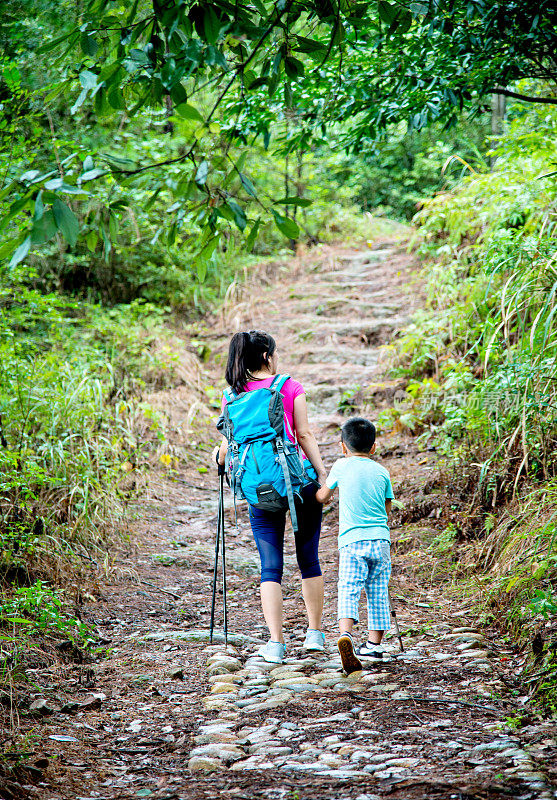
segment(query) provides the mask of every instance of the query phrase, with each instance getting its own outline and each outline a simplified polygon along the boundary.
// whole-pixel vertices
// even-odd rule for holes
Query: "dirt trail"
[[[343,678],[336,650],[337,507],[333,503],[325,515],[320,555],[326,581],[325,625],[327,652],[310,656],[301,649],[305,629],[299,579],[289,541],[284,582],[288,660],[276,670],[253,655],[267,635],[258,601],[258,562],[245,511],[241,506],[237,528],[228,502],[227,523],[230,647],[208,645],[207,636],[216,508],[216,476],[198,472],[199,460],[175,479],[154,486],[150,503],[139,508],[130,553],[119,561],[120,580],[100,586],[100,600],[87,608],[110,649],[105,659],[91,666],[36,671],[37,697],[46,697],[55,712],[38,723],[41,746],[51,760],[41,782],[28,787],[28,797],[92,799],[148,797],[166,799],[216,797],[359,800],[427,798],[553,798],[557,758],[554,727],[535,719],[518,731],[511,725],[524,693],[516,680],[519,658],[491,629],[481,629],[465,598],[416,571],[421,562],[433,564],[431,557],[414,550],[432,520],[393,529],[393,591],[406,648],[402,655],[393,636],[383,664],[371,664],[356,683]],[[288,269],[278,268],[260,293],[227,320],[228,330],[246,325],[268,329],[278,341],[282,370],[302,381],[308,393],[311,419],[328,466],[338,454],[339,405],[345,391],[366,384],[376,411],[388,404],[399,384],[385,376],[380,347],[396,334],[420,299],[416,291],[402,291],[411,276],[411,261],[394,241],[385,241],[366,251],[327,249]],[[407,504],[425,495],[435,471],[435,453],[419,451],[413,440],[399,435],[381,438],[377,456],[391,472],[396,496]],[[217,322],[209,333],[214,350],[210,368],[214,383],[222,373],[227,333]],[[142,584],[126,578],[127,574],[141,577]]]

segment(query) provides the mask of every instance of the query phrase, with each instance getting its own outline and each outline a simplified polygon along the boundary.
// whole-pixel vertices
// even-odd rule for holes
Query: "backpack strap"
[[[289,375],[285,375],[277,374],[273,379],[273,380],[268,388],[275,391],[280,392],[284,384],[290,377]]]
[[[235,392],[230,388],[227,388],[223,390],[224,399],[225,398],[227,402],[230,402],[234,400],[237,396]]]
[[[287,493],[288,506],[290,511],[291,521],[294,533],[297,533],[298,529],[298,524],[291,479],[285,454],[284,447],[284,442],[279,436],[275,441],[277,456],[282,469]]]

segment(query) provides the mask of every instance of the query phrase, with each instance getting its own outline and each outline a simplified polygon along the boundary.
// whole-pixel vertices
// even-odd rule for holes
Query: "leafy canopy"
[[[15,264],[59,233],[73,247],[81,231],[79,209],[95,192],[98,181],[120,188],[109,208],[110,223],[101,227],[107,253],[121,214],[133,204],[134,193],[150,179],[153,204],[161,191],[170,192],[167,241],[171,246],[180,234],[197,237],[199,258],[210,259],[224,227],[234,225],[252,246],[259,220],[247,218],[246,203],[253,197],[286,237],[297,238],[299,227],[287,214],[288,204],[303,204],[304,198],[280,198],[284,213],[257,197],[257,176],[245,174],[243,149],[258,137],[268,148],[281,120],[290,124],[283,147],[291,152],[331,130],[344,147],[357,148],[401,123],[418,130],[436,120],[451,125],[464,108],[479,110],[493,91],[522,96],[508,87],[521,79],[556,83],[557,10],[551,0],[541,0],[534,8],[530,0],[446,0],[355,2],[348,0],[255,0],[240,4],[226,1],[147,0],[90,0],[78,14],[69,5],[61,28],[34,51],[37,59],[44,58],[50,83],[34,90],[44,108],[61,103],[75,120],[74,149],[63,159],[57,157],[44,169],[33,168],[10,176],[0,191],[7,209],[0,221],[5,238],[0,254]],[[168,138],[164,157],[154,160],[123,152],[85,152],[79,141],[79,121],[93,114],[101,126],[118,117],[122,126],[160,109],[167,115],[167,132],[180,131],[179,139]],[[27,2],[11,2],[3,20],[8,41],[22,38],[21,12]],[[16,46],[13,58],[3,65],[3,83],[10,103],[20,89]],[[29,112],[13,101],[15,115]],[[557,99],[550,96],[529,98],[554,103]],[[171,182],[166,180],[170,167],[174,168]]]

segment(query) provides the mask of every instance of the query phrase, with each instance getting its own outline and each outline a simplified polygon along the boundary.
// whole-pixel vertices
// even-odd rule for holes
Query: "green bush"
[[[131,422],[136,397],[145,386],[164,385],[173,381],[175,355],[170,346],[160,346],[167,338],[162,324],[165,312],[142,302],[107,310],[55,294],[44,295],[12,277],[11,285],[5,281],[0,293],[0,580],[20,572],[21,578],[34,565],[45,569],[55,558],[72,558],[77,547],[97,545],[120,514],[119,485],[129,464],[137,464],[139,449]]]
[[[450,454],[458,443],[481,455],[480,484],[504,464],[507,471],[501,498],[514,491],[524,474],[540,479],[554,475],[557,463],[554,454],[557,441],[557,334],[555,309],[557,288],[554,260],[557,198],[555,176],[547,174],[557,122],[557,112],[544,110],[510,123],[495,152],[498,157],[493,171],[466,176],[454,191],[426,201],[415,219],[418,226],[416,243],[421,254],[436,259],[428,263],[424,273],[428,281],[428,312],[420,313],[395,348],[399,372],[413,377],[430,376],[441,384],[441,393],[436,400],[436,409],[442,411],[442,419],[435,419],[430,428],[442,450]]]

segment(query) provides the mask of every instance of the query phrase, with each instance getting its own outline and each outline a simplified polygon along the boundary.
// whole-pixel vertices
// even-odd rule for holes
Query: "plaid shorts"
[[[383,540],[365,540],[352,543],[340,548],[340,555],[338,589],[338,619],[347,618],[359,621],[358,607],[362,589],[365,590],[367,600],[368,630],[390,630],[390,612],[388,594],[388,584],[391,573],[390,542]]]

